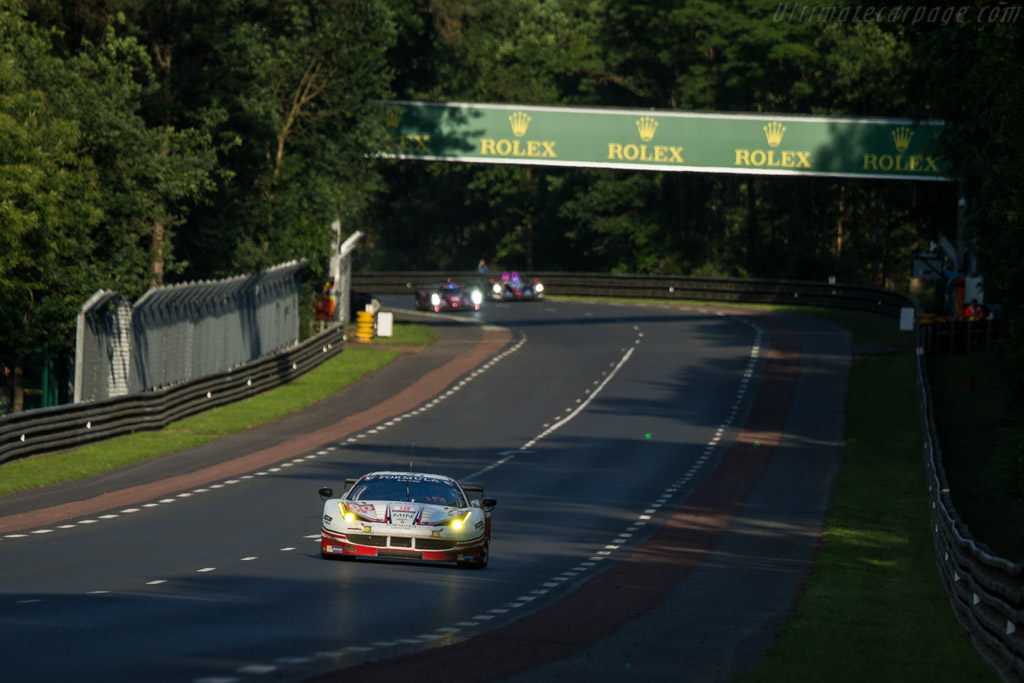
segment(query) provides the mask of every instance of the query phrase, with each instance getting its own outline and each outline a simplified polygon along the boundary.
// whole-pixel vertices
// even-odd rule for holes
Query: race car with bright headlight
[[[438,474],[386,471],[376,471],[355,479],[346,479],[344,493],[336,497],[332,488],[321,488],[319,494],[324,502],[321,535],[321,556],[326,559],[364,557],[455,563],[461,567],[482,569],[488,565],[491,531],[491,514],[498,501],[483,496],[483,486],[463,486],[450,477]]]
[[[524,278],[518,271],[504,271],[500,278],[490,279],[487,292],[489,298],[495,301],[535,300],[543,300],[545,291],[544,284],[537,278]]]
[[[417,309],[437,312],[446,311],[479,310],[484,299],[483,293],[480,288],[471,288],[467,291],[452,281],[448,280],[437,285],[422,286],[417,288],[415,294],[415,304]]]

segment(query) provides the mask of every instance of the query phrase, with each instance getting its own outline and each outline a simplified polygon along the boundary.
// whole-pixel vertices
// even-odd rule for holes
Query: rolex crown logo
[[[913,135],[913,130],[905,126],[892,129],[892,134],[897,151],[901,153],[905,152],[909,146]]]
[[[526,112],[517,111],[508,117],[512,128],[513,134],[517,137],[521,137],[526,134],[529,125],[532,119]]]
[[[785,126],[778,122],[773,121],[762,127],[766,136],[767,142],[770,147],[776,147],[780,145],[784,134],[786,130]]]
[[[388,128],[394,129],[398,127],[402,116],[404,113],[404,108],[396,106],[390,106],[385,109],[385,123]]]
[[[651,141],[655,134],[658,123],[652,116],[644,116],[637,120],[636,124],[642,141],[647,142]]]

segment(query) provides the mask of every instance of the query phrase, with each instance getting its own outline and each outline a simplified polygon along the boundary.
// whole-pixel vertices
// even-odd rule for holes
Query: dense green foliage
[[[395,164],[386,173],[390,188],[366,223],[377,230],[369,263],[376,268],[468,268],[480,258],[526,269],[669,273],[827,279],[909,288],[910,251],[955,230],[956,195],[947,184],[605,171]],[[411,99],[520,102],[729,111],[908,116],[918,112],[907,104],[913,67],[911,36],[898,25],[821,23],[776,20],[776,1],[633,3],[611,0],[563,0],[545,3],[483,0],[418,3],[408,1],[396,15],[417,17],[400,23],[400,38],[389,60],[399,67],[395,83],[398,96]]]
[[[969,5],[963,21],[862,20],[828,21],[781,16],[776,0],[677,0],[649,4],[614,0],[136,0],[0,0],[0,316],[0,364],[15,366],[45,344],[57,352],[70,349],[78,306],[97,288],[110,288],[134,297],[153,284],[221,277],[308,257],[314,283],[326,269],[332,219],[341,219],[344,234],[367,233],[357,256],[362,268],[470,269],[482,257],[495,264],[526,269],[690,274],[838,280],[910,289],[910,251],[956,231],[957,186],[949,183],[610,171],[384,161],[373,157],[382,140],[380,99],[393,98],[812,114],[845,114],[939,118],[953,123],[941,152],[952,161],[969,202],[969,237],[979,256],[988,300],[1003,303],[1014,349],[1024,348],[1023,163],[1017,114],[1024,109],[1020,12],[978,22],[981,3]],[[1007,359],[1024,371],[1024,353]]]

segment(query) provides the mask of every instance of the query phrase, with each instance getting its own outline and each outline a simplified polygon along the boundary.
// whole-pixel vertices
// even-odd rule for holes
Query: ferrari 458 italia
[[[424,561],[452,562],[462,567],[483,569],[488,563],[491,532],[491,515],[497,500],[483,497],[483,487],[461,485],[450,477],[438,474],[386,471],[367,473],[358,479],[347,479],[345,492],[336,497],[331,488],[322,488],[319,493],[324,502],[321,537],[321,555],[325,558],[372,557]]]

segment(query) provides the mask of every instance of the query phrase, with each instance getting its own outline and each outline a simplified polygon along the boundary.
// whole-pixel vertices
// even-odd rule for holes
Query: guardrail
[[[344,336],[342,327],[336,326],[280,354],[244,364],[226,372],[208,376],[169,387],[115,398],[28,411],[0,418],[0,463],[20,457],[72,448],[134,431],[159,429],[176,420],[248,397],[286,383],[302,375],[343,350]]]
[[[901,308],[915,305],[907,296],[881,288],[805,281],[755,280],[664,276],[543,272],[522,275],[526,277],[539,277],[549,294],[584,296],[714,301],[721,302],[807,305],[877,312],[898,318]],[[493,273],[482,274],[475,271],[448,272],[435,271],[431,272],[382,272],[353,274],[352,287],[357,290],[377,294],[412,294],[417,285],[440,282],[448,277],[464,286],[496,277]]]
[[[977,653],[1003,681],[1024,681],[1024,631],[1018,630],[1024,623],[1024,565],[1007,560],[991,553],[988,548],[973,539],[966,524],[960,519],[950,498],[950,490],[942,463],[941,451],[934,416],[931,392],[927,378],[926,355],[919,352],[917,358],[917,377],[919,412],[922,428],[933,537],[939,574],[958,620],[968,633]]]

